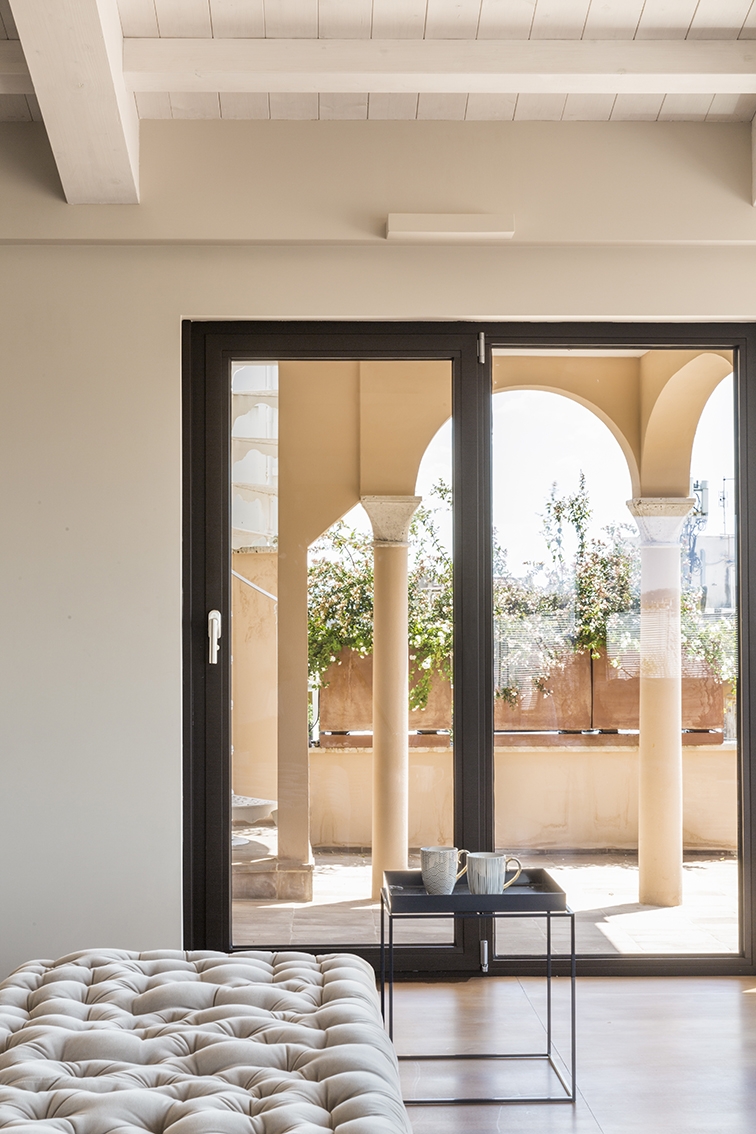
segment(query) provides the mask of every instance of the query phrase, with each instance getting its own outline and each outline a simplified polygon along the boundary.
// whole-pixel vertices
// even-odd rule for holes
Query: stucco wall
[[[0,975],[29,956],[53,956],[84,946],[175,947],[181,943],[181,571],[180,323],[182,318],[247,318],[752,319],[756,314],[756,214],[748,203],[749,141],[747,126],[612,124],[413,124],[289,123],[151,123],[144,128],[142,206],[114,207],[65,206],[41,128],[23,124],[0,127],[0,596],[4,644],[0,685],[0,911]],[[379,234],[387,211],[495,211],[513,206],[519,233],[511,248],[386,247]]]
[[[636,849],[638,838],[638,746],[588,747],[513,747],[495,752],[495,817],[496,845],[508,849]],[[313,847],[370,846],[371,835],[371,749],[310,749],[311,831]],[[737,850],[737,745],[727,742],[721,746],[683,748],[683,836],[686,850]],[[453,844],[452,750],[409,749],[409,845],[413,847]]]

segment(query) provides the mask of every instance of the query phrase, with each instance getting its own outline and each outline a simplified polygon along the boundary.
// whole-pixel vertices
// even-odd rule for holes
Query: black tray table
[[[515,1103],[576,1102],[576,968],[575,915],[567,904],[566,894],[546,871],[540,868],[525,868],[516,882],[501,894],[479,895],[470,893],[465,877],[459,881],[450,895],[429,895],[423,886],[421,870],[385,871],[381,898],[381,970],[380,975],[381,1007],[389,1035],[393,1040],[394,936],[394,920],[478,918],[498,919],[532,917],[542,917],[546,922],[546,944],[545,967],[547,1018],[545,1050],[536,1052],[423,1055],[398,1055],[399,1060],[546,1060],[564,1089],[560,1095],[454,1098],[440,1097],[405,1100],[405,1105],[433,1105]],[[552,1017],[552,917],[569,918],[570,924],[570,1073],[567,1079],[554,1059]]]

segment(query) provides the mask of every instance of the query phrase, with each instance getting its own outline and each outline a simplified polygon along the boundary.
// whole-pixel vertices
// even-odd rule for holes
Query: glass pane
[[[526,868],[549,870],[578,914],[577,947],[582,954],[738,952],[736,578],[734,426],[732,362],[723,351],[500,353],[494,360],[495,690],[495,790],[497,847],[518,855]],[[535,919],[497,925],[498,954],[541,954],[545,927]],[[567,925],[554,925],[556,948],[567,948]],[[633,414],[644,426],[643,450],[633,430]]]
[[[378,891],[384,868],[419,867],[420,845],[451,845],[453,838],[453,760],[451,702],[451,368],[448,362],[305,361],[268,363],[239,361],[232,367],[233,631],[233,941],[236,946],[371,944],[380,940]],[[452,941],[449,923],[401,926],[396,940]]]

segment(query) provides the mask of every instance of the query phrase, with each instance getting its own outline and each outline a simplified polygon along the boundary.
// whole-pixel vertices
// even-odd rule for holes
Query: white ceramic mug
[[[497,894],[502,892],[517,881],[522,870],[522,865],[518,859],[503,852],[469,852],[467,859],[468,886],[471,893],[478,894]],[[516,872],[513,877],[507,880],[507,869],[510,863],[516,864]]]
[[[423,883],[427,892],[433,895],[447,895],[452,893],[456,882],[466,871],[466,864],[460,871],[459,864],[461,856],[469,853],[465,850],[440,846],[421,848],[421,867]]]

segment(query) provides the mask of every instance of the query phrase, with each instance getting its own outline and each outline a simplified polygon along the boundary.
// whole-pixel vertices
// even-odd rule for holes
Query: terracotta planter
[[[593,661],[593,729],[637,729],[639,725],[639,667],[614,668],[603,654]],[[682,683],[682,723],[684,729],[722,729],[724,722],[725,694],[728,687],[712,674],[703,672],[701,664],[684,661]]]
[[[364,657],[351,650],[343,650],[336,663],[332,664],[324,675],[324,686],[320,691],[320,733],[372,731],[372,655]],[[424,709],[409,712],[409,731],[426,730],[450,730],[452,725],[452,699],[450,682],[436,675],[432,680],[428,706]]]
[[[592,660],[587,653],[567,653],[562,663],[548,674],[542,691],[534,688],[525,692],[514,706],[497,697],[494,706],[494,727],[497,733],[635,729],[639,727],[639,677],[637,667],[614,668],[604,655]],[[371,735],[349,738],[348,733],[372,733],[372,657],[345,650],[325,674],[326,685],[320,690],[320,721],[321,743],[332,746],[371,744]],[[702,673],[700,664],[683,662],[682,717],[684,729],[723,730],[725,698],[730,687],[711,674]],[[409,712],[410,734],[452,729],[452,693],[450,683],[436,676],[433,680],[427,709]],[[411,736],[411,743],[422,743],[423,737]],[[722,737],[721,730],[713,739],[718,742]]]
[[[559,729],[578,730],[591,728],[591,669],[588,654],[565,653],[561,664],[553,669],[544,682],[544,691],[533,688],[521,694],[516,704],[512,706],[502,698],[496,698],[494,705],[494,727],[496,731],[509,731],[524,730],[547,731]]]

